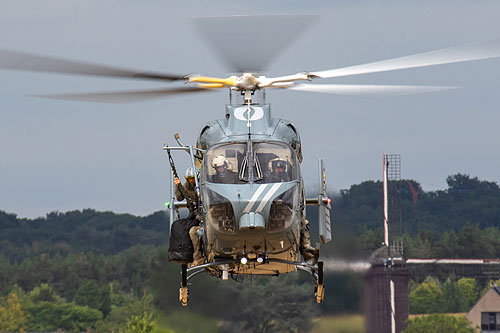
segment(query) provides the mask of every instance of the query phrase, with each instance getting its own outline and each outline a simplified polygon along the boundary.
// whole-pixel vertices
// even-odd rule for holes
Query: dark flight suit
[[[189,233],[190,238],[193,245],[194,250],[193,255],[193,262],[191,266],[196,266],[204,263],[203,256],[200,249],[200,239],[197,233],[201,226],[195,226],[190,228]],[[186,181],[183,185],[187,196],[191,199],[196,207],[198,203],[198,199],[196,191],[195,184]],[[180,191],[178,186],[176,186],[175,191],[176,198],[179,202],[185,199],[185,198],[181,191]],[[199,220],[199,216],[195,217]]]
[[[188,181],[186,181],[183,185],[184,188],[188,197],[197,205],[198,199],[195,187],[195,184],[193,184]],[[175,191],[176,198],[179,202],[180,201],[184,200],[185,198],[181,191],[180,191],[178,186],[176,186]]]
[[[239,178],[237,173],[230,170],[225,169],[225,170],[219,173],[214,174],[212,177],[212,182],[216,183],[235,184],[239,182]]]
[[[288,176],[285,172],[278,174],[275,173],[275,172],[271,172],[265,179],[266,183],[274,183],[285,182],[289,181]]]

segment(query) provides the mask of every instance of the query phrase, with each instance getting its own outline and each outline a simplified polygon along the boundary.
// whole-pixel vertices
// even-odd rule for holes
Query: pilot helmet
[[[213,168],[216,169],[219,167],[223,166],[225,170],[228,166],[228,162],[226,159],[224,155],[220,154],[214,158],[212,164]]]
[[[268,167],[269,171],[272,172],[277,168],[283,168],[284,172],[286,172],[288,163],[284,160],[279,158],[274,158],[276,159],[273,159],[269,162]]]
[[[190,167],[186,170],[185,174],[185,178],[186,180],[193,179],[194,179],[195,175],[194,171],[192,167]]]

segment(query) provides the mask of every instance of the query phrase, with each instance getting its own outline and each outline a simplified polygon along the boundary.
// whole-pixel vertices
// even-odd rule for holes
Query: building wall
[[[389,278],[387,270],[381,265],[374,265],[365,275],[365,318],[366,331],[369,333],[391,333],[391,308],[389,292]],[[409,274],[405,267],[399,266],[395,266],[391,272],[391,277],[395,285],[396,332],[402,332],[407,326],[406,321],[408,318],[408,284]]]
[[[466,315],[466,317],[472,324],[472,328],[477,326],[481,327],[481,312],[500,312],[500,296],[492,287],[474,306]]]

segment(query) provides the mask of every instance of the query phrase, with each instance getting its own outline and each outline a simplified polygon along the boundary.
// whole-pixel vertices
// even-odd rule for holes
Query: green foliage
[[[25,327],[27,319],[23,309],[20,301],[16,293],[11,293],[8,297],[5,306],[0,306],[0,332],[5,332],[18,331]]]
[[[402,237],[405,245],[405,256],[415,258],[500,258],[500,229],[497,227],[490,227],[482,229],[477,225],[466,225],[457,233],[452,230],[445,232],[439,236],[429,235],[427,231],[421,230],[417,236],[407,234]]]
[[[127,333],[148,333],[152,332],[154,327],[153,322],[154,322],[153,318],[153,314],[145,312],[141,315],[132,315],[127,321],[126,326],[124,332]]]
[[[441,285],[441,289],[443,292],[443,298],[439,302],[441,307],[439,312],[445,313],[449,313],[466,312],[470,309],[463,309],[462,303],[464,303],[462,297],[459,286],[458,285],[454,278],[449,278]]]
[[[341,272],[333,274],[326,274],[325,277],[326,294],[327,300],[319,306],[323,314],[327,314],[354,313],[362,313],[362,295],[364,287],[364,284],[362,275],[350,272]],[[303,278],[310,278],[304,275]]]
[[[46,283],[42,283],[41,285],[36,287],[31,291],[28,294],[29,300],[34,303],[45,301],[44,302],[60,303],[64,302],[62,298],[56,294],[52,286],[50,286]]]
[[[223,281],[219,282],[211,277],[204,275],[197,276],[190,288],[190,298],[188,309],[182,308],[178,300],[178,288],[180,280],[179,271],[179,265],[166,262],[167,253],[166,248],[161,248],[153,261],[151,284],[152,291],[155,297],[155,304],[169,315],[158,321],[164,325],[180,332],[216,332],[216,326],[214,321],[207,321],[206,317],[202,320],[193,320],[194,312],[222,320],[225,324],[222,330],[229,332],[237,331],[258,332],[267,330],[276,331],[293,331],[292,327],[300,328],[306,332],[311,326],[311,319],[317,308],[314,304],[313,289],[309,279],[304,284],[300,279],[298,274],[292,273],[277,277],[257,277],[253,282],[245,281],[237,283],[230,281]]]
[[[180,270],[180,265],[175,263],[168,262],[168,247],[159,247],[151,263],[151,276],[149,280],[149,286],[154,297],[156,306],[161,310],[176,311],[174,310],[185,311],[179,302]],[[195,278],[193,283],[190,287],[189,304],[189,309],[207,316],[221,316],[221,309],[228,307],[228,301],[232,302],[232,289],[225,287],[233,284],[232,281],[225,281],[221,282],[206,274],[201,274]]]
[[[105,318],[96,324],[96,331],[101,332],[122,329],[130,318],[134,316],[140,316],[146,313],[153,313],[155,309],[152,303],[153,299],[152,295],[147,293],[140,299],[131,294],[122,294],[124,293],[117,294],[113,293],[111,299],[114,300],[111,311]]]
[[[337,227],[344,228],[351,231],[355,234],[359,234],[363,228],[376,229],[380,227],[380,223],[383,219],[383,197],[382,182],[366,181],[357,185],[353,185],[347,190],[341,190],[341,196],[335,202],[333,211],[334,217]]]
[[[11,289],[12,285],[9,280],[15,281],[23,290],[31,290],[44,283],[49,284],[53,290],[67,300],[72,300],[81,286],[91,280],[101,286],[108,286],[109,281],[115,281],[115,287],[125,292],[131,291],[140,297],[147,285],[150,276],[151,260],[156,250],[153,246],[134,246],[115,255],[105,257],[101,255],[90,254],[70,254],[64,257],[57,255],[53,257],[42,255],[38,257],[25,259],[19,264],[12,264],[7,262],[4,268],[11,273],[10,279],[6,281],[0,281],[0,289],[4,295]],[[102,307],[103,312],[109,311],[109,307]],[[103,290],[100,294],[107,293]]]
[[[228,327],[231,332],[237,329],[243,332],[282,332],[309,331],[312,326],[312,319],[315,313],[315,307],[313,300],[311,286],[299,283],[298,275],[294,273],[290,273],[284,276],[264,278],[259,278],[253,284],[244,283],[241,285],[233,285],[234,291],[232,306],[226,310],[232,324]]]
[[[103,285],[99,285],[94,281],[91,280],[84,282],[78,290],[74,298],[74,302],[79,305],[86,306],[95,309],[100,310],[105,317],[111,310],[111,304],[110,289],[107,284]]]
[[[476,280],[471,278],[461,278],[457,282],[453,276],[447,279],[444,283],[440,283],[437,279],[428,277],[421,285],[411,286],[409,295],[410,313],[418,314],[427,313],[451,313],[466,312],[470,310],[472,306],[476,303],[480,296],[479,287]]]
[[[402,217],[407,231],[413,236],[426,228],[434,237],[446,232],[457,231],[468,225],[477,225],[482,229],[492,227],[497,228],[500,224],[500,188],[496,182],[481,181],[477,178],[462,174],[455,174],[447,178],[448,187],[446,191],[423,192],[417,182],[404,180],[400,182],[401,194],[401,205]],[[347,190],[342,190],[340,196],[335,202],[333,213],[333,219],[337,228],[350,230],[353,234],[360,234],[364,227],[373,230],[380,228],[383,219],[382,182],[365,181],[360,184],[353,185]],[[408,181],[417,191],[417,201],[413,203],[413,196],[409,188]],[[464,251],[470,253],[481,249],[463,247]],[[498,255],[498,238],[490,237],[495,242]],[[485,250],[490,251],[496,247],[487,245]],[[464,252],[461,256],[467,256]]]
[[[168,221],[163,211],[144,217],[87,210],[63,213],[53,212],[43,218],[25,219],[0,211],[0,296],[5,296],[1,304],[2,314],[8,307],[8,296],[14,292],[24,314],[26,327],[35,330],[53,330],[56,325],[46,319],[71,318],[77,323],[80,317],[85,323],[67,329],[84,330],[87,324],[99,331],[123,330],[128,319],[143,316],[145,312],[155,316],[154,331],[163,331],[216,331],[217,320],[222,320],[235,330],[243,323],[247,331],[272,330],[292,330],[291,326],[310,328],[310,313],[319,308],[325,313],[359,312],[361,308],[362,277],[349,274],[326,275],[326,302],[319,307],[313,304],[312,287],[307,276],[288,275],[270,279],[258,278],[251,284],[220,281],[204,275],[196,276],[190,289],[190,303],[187,310],[178,303],[179,265],[167,262]],[[461,174],[448,177],[448,190],[423,192],[416,181],[409,181],[417,191],[418,199],[415,203],[407,181],[401,181],[403,222],[408,232],[404,237],[405,255],[409,257],[474,258],[500,258],[500,189],[497,184]],[[333,204],[334,246],[322,246],[322,256],[343,256],[351,258],[371,253],[380,246],[382,235],[382,182],[367,181],[342,191]],[[416,285],[410,290],[411,311],[466,311],[477,300],[480,288],[474,280],[441,277],[442,282],[427,280],[425,285]],[[33,316],[32,309],[38,309],[48,317]],[[260,320],[257,328],[250,320],[257,316]],[[310,221],[315,221],[312,210]],[[416,280],[421,282],[426,274]],[[98,320],[90,314],[98,314]],[[188,321],[190,326],[181,326]]]
[[[488,281],[487,281],[479,292],[479,297],[483,297],[491,288],[493,286],[500,286],[500,280],[490,280]]]
[[[164,316],[160,316],[157,320],[157,325],[155,328],[154,332],[170,333],[177,332],[194,333],[198,332],[209,333],[215,333],[219,332],[216,318],[202,315],[193,311],[188,308],[184,308],[178,311],[169,312]]]
[[[473,333],[474,329],[470,327],[470,322],[463,316],[459,317],[447,315],[439,314],[430,314],[432,315],[415,317],[408,321],[408,327],[402,332],[409,333],[447,333],[451,332],[458,333]]]
[[[479,287],[476,280],[472,278],[462,278],[457,281],[457,284],[461,302],[460,303],[460,307],[458,312],[465,312],[470,310],[472,306],[476,303],[479,298]]]
[[[365,319],[364,315],[360,314],[349,315],[340,315],[324,316],[318,317],[314,319],[314,326],[311,332],[318,333],[330,333],[334,332],[351,333],[358,333],[366,331],[365,323]]]
[[[102,319],[102,314],[100,311],[84,306],[80,306],[73,303],[54,303],[43,301],[30,305],[27,309],[30,315],[30,318],[27,327],[28,330],[41,331],[56,331],[57,329],[61,329],[71,331],[83,331],[88,328],[92,328],[98,320]]]
[[[73,211],[64,213],[54,212],[47,214],[46,218],[28,219],[20,219],[15,215],[0,211],[0,253],[11,261],[20,262],[28,257],[35,257],[45,253],[52,256],[58,253],[63,256],[74,253],[87,253],[91,251],[98,254],[111,255],[140,244],[150,244],[157,245],[164,244],[168,239],[169,226],[168,219],[165,213],[161,211],[145,217],[138,217],[128,214],[117,214],[110,212],[97,212],[91,209],[86,209],[82,211]]]
[[[436,313],[441,312],[441,302],[443,298],[443,293],[439,285],[439,281],[429,278],[421,284],[414,290],[410,292],[409,297],[409,303],[410,313]]]
[[[366,253],[371,253],[381,247],[381,240],[383,240],[383,227],[378,228],[375,230],[367,229],[365,226],[358,238],[357,242]]]

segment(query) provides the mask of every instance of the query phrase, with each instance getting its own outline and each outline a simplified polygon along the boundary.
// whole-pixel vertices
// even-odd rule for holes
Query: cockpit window
[[[204,156],[203,175],[205,181],[216,183],[239,184],[243,184],[248,182],[250,177],[253,182],[260,183],[271,183],[286,182],[294,180],[298,178],[298,172],[296,156],[294,152],[288,145],[279,143],[264,143],[254,142],[252,144],[253,154],[248,154],[247,149],[248,145],[244,143],[223,144],[210,148]],[[252,163],[248,160],[254,155]],[[252,173],[248,168],[253,165]]]

